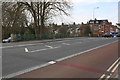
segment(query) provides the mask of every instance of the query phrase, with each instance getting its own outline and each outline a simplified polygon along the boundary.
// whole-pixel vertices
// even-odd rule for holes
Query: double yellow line
[[[107,73],[109,74],[104,74],[98,79],[101,80],[108,80],[110,77],[111,79],[111,77],[120,64],[120,57],[107,69]]]

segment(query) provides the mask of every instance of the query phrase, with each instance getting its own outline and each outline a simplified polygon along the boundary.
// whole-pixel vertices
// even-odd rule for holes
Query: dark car
[[[107,33],[103,34],[103,37],[113,37],[115,36],[111,33]]]

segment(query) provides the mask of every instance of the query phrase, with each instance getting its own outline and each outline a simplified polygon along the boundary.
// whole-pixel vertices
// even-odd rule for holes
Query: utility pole
[[[95,7],[94,9],[93,7],[93,21],[95,18],[95,10],[98,9],[99,9],[99,7]]]

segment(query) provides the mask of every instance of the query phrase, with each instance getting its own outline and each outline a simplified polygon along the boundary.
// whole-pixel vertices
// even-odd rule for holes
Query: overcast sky
[[[114,25],[115,24],[118,22],[118,4],[119,0],[71,0],[73,7],[70,12],[71,13],[71,17],[63,17],[60,19],[55,20],[56,23],[60,24],[61,22],[70,23],[74,22],[79,23],[83,22],[85,23],[91,19],[93,19],[93,9],[97,7],[99,7],[99,9],[95,9],[94,15],[95,13],[95,18],[100,19],[108,19],[111,23],[112,21]]]

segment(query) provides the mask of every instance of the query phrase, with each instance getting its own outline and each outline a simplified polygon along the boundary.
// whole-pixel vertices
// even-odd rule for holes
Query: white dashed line
[[[65,45],[69,45],[71,44],[65,43],[61,43]]]
[[[46,45],[45,46],[49,48],[54,48],[52,46]]]
[[[25,47],[25,52],[29,53],[27,52],[29,52],[27,47],[26,49]]]

